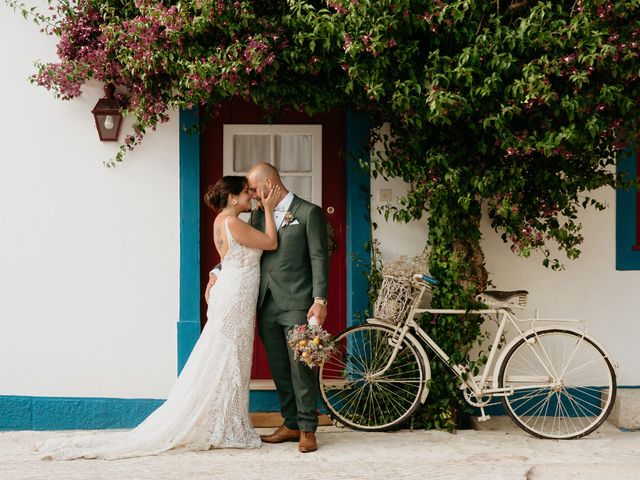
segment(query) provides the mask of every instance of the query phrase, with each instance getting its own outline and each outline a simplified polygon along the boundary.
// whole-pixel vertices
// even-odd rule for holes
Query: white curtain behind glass
[[[253,164],[260,162],[269,162],[271,157],[270,152],[270,135],[245,134],[237,135],[233,135],[233,170],[239,172],[245,172],[249,170]]]
[[[300,197],[308,201],[312,200],[312,179],[311,175],[312,167],[312,136],[305,134],[278,134],[274,136],[274,155],[273,164],[281,172],[284,185],[291,191]]]
[[[311,172],[312,150],[312,135],[286,134],[274,135],[274,166],[281,172]]]

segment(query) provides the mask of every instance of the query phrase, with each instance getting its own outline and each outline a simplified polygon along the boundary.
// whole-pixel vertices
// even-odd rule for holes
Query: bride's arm
[[[263,250],[273,250],[277,249],[278,243],[277,230],[274,217],[273,210],[280,195],[281,190],[279,186],[275,186],[262,200],[262,204],[264,208],[265,222],[265,233],[249,225],[236,217],[229,217],[228,222],[229,228],[236,241],[246,246]]]

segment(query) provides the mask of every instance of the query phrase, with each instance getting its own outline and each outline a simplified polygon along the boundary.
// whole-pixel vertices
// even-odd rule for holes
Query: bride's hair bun
[[[229,194],[238,195],[241,193],[246,186],[246,178],[242,176],[224,176],[213,185],[209,186],[207,191],[204,196],[204,201],[206,205],[215,210],[220,210],[226,207]]]

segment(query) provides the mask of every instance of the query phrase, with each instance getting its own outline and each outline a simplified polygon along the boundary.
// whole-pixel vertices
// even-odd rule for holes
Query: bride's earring
[[[233,199],[232,202],[232,203],[235,207],[238,203],[237,199]]]

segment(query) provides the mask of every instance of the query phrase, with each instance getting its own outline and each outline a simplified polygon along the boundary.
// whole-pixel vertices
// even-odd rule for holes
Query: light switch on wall
[[[391,202],[392,200],[392,190],[390,189],[382,188],[384,189],[379,189],[379,201],[382,202]]]

